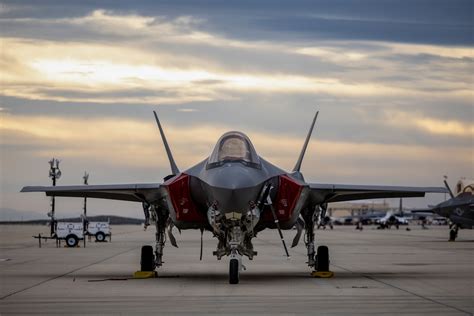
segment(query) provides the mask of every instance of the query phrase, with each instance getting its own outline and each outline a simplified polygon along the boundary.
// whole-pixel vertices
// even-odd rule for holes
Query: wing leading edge
[[[78,197],[106,199],[139,202],[152,202],[157,200],[164,196],[164,188],[158,183],[151,183],[149,184],[123,184],[101,185],[88,185],[66,186],[27,186],[22,189],[21,192],[45,192],[47,196]]]
[[[416,187],[394,186],[362,185],[331,184],[309,183],[313,199],[317,203],[326,203],[359,200],[385,198],[419,197],[424,197],[426,193],[447,193],[447,189],[443,187]]]

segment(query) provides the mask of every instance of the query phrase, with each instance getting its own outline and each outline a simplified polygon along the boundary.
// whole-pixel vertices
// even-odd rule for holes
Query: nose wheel
[[[231,253],[230,257],[229,266],[229,284],[238,284],[239,282],[240,270],[245,270],[245,266],[242,263],[242,256],[235,248]]]
[[[239,260],[237,259],[231,259],[229,265],[229,283],[232,284],[238,284],[239,282],[239,274],[240,270],[239,265]]]

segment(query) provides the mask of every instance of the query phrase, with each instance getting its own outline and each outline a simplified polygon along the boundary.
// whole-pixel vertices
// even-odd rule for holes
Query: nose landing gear
[[[232,259],[230,260],[229,269],[229,283],[232,284],[238,284],[239,282],[239,263],[237,259]]]

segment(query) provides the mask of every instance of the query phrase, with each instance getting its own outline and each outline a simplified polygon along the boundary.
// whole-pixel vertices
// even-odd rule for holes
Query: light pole
[[[49,162],[50,165],[49,176],[52,180],[52,181],[53,186],[57,186],[56,185],[57,180],[61,177],[61,172],[59,168],[59,163],[61,162],[57,159],[53,158]],[[48,215],[50,216],[51,220],[51,236],[52,238],[56,231],[55,209],[55,196],[51,196],[51,211]]]
[[[83,217],[83,233],[84,249],[86,246],[86,236],[88,232],[88,223],[89,223],[87,219],[87,197],[84,197],[83,214],[82,219]],[[87,172],[84,172],[83,180],[83,184],[86,185],[88,185],[88,181],[89,175]]]
[[[84,197],[84,204],[83,208],[84,216],[87,216],[87,197]],[[88,185],[88,181],[89,175],[87,172],[84,172],[83,180],[83,184],[86,185]]]

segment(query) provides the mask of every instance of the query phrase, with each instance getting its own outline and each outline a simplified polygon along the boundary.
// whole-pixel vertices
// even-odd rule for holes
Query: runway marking
[[[52,281],[70,274],[83,269],[103,262],[118,256],[137,249],[137,247],[134,247],[129,249],[113,255],[92,263],[86,265],[72,270],[63,274],[47,279],[27,287],[13,292],[6,295],[0,298],[0,300],[3,300],[7,298],[20,293],[41,285],[46,283]]]

